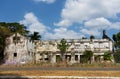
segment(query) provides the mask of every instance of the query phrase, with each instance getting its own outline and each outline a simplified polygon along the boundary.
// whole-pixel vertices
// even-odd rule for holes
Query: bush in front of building
[[[83,58],[83,62],[86,63],[91,63],[92,62],[93,52],[89,50],[85,50],[87,51],[84,51],[83,55],[84,57]]]
[[[120,49],[118,50],[114,53],[114,58],[116,63],[120,63]]]
[[[108,51],[106,52],[105,52],[103,56],[105,61],[112,61],[113,58],[110,52]]]

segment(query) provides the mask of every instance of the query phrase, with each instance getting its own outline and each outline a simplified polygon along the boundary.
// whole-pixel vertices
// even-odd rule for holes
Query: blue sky
[[[102,36],[102,30],[106,28],[107,34],[110,37],[112,37],[112,34],[116,34],[116,33],[120,32],[120,0],[0,0],[0,22],[18,22],[25,25],[31,32],[37,31],[41,34],[43,39],[59,39],[63,38],[70,39],[78,39],[82,37],[87,37],[88,39],[90,35],[94,35],[97,38],[101,38]]]

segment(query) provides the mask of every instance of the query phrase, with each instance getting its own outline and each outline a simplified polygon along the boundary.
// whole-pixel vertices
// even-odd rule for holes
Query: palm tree
[[[36,43],[35,40],[40,40],[41,38],[41,34],[40,36],[38,32],[34,32],[34,33],[29,35],[31,41],[35,43]],[[36,64],[36,51],[35,51],[33,55],[34,59],[34,64]],[[36,50],[36,46],[35,49]]]
[[[64,39],[63,38],[57,46],[58,49],[60,50],[61,54],[62,61],[66,60],[65,59],[64,55],[66,52],[69,46],[67,43],[68,42]]]
[[[29,35],[29,36],[32,41],[36,40],[40,40],[41,39],[41,35],[39,35],[39,32],[34,32],[33,34]]]

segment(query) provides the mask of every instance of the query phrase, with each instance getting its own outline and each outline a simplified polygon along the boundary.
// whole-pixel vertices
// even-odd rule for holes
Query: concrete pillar
[[[53,54],[52,52],[51,57],[51,61],[49,62],[53,63],[56,63],[56,54]]]
[[[111,59],[112,63],[115,63],[115,60],[113,54],[112,56],[112,61]]]
[[[78,55],[78,63],[80,63],[80,55]]]
[[[100,56],[100,62],[103,62],[104,58],[103,60],[103,56]]]
[[[75,63],[75,55],[73,51],[71,54],[71,64]]]
[[[93,54],[92,58],[91,63],[94,63],[95,62],[95,58]]]

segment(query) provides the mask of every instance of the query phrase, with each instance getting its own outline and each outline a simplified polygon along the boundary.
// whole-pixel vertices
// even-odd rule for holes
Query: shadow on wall
[[[12,74],[1,74],[0,72],[0,79],[29,79],[29,78],[21,76],[22,75],[14,74],[10,73]]]
[[[7,52],[4,56],[3,53],[0,52],[0,65],[4,64],[5,62],[8,58],[7,54]]]
[[[0,65],[4,64],[5,62],[3,58],[0,58]]]

